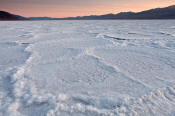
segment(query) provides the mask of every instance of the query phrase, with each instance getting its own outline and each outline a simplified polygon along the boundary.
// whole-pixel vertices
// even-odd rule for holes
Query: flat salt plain
[[[144,20],[140,21],[134,20],[130,21],[120,20],[108,20],[106,21],[38,21],[0,22],[0,116],[175,116],[175,20],[152,20],[148,21]]]

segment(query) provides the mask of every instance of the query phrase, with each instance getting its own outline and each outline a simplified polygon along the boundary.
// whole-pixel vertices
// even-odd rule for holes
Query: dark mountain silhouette
[[[116,14],[111,14],[99,15],[83,16],[73,17],[59,18],[43,17],[32,17],[26,18],[21,16],[8,13],[9,12],[0,11],[0,20],[98,20],[115,19],[175,19],[175,5],[173,5],[168,7],[162,8],[157,8],[143,11],[139,12],[123,12]]]
[[[0,11],[0,20],[27,20],[27,19],[21,16],[12,14],[4,11]]]

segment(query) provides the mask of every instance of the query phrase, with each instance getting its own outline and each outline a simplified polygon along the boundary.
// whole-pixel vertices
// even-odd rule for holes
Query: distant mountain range
[[[163,8],[158,8],[144,11],[140,12],[122,12],[117,14],[113,14],[99,15],[100,16],[94,15],[90,16],[76,17],[64,18],[67,19],[89,19],[87,20],[96,19],[100,19],[98,20],[103,19],[175,19],[175,5],[171,6]]]
[[[43,17],[32,17],[26,18],[21,16],[8,13],[9,12],[0,11],[0,20],[99,20],[116,19],[175,19],[175,5],[173,5],[168,7],[162,8],[157,8],[144,11],[138,12],[122,12],[117,14],[113,14],[97,15],[86,16],[76,17],[59,18]]]

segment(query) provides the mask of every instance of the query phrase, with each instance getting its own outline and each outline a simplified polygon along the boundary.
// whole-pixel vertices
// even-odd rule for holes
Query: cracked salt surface
[[[5,116],[94,116],[175,116],[175,68],[175,28],[175,21],[171,20],[141,21],[123,21],[118,20],[116,21],[40,21],[34,22],[30,21],[24,22],[0,22],[0,107],[0,115]]]

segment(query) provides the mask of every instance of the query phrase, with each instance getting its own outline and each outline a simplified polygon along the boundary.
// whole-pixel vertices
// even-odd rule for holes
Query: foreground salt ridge
[[[13,94],[15,97],[15,102],[11,103],[6,115],[27,115],[31,116],[46,115],[50,116],[59,115],[126,115],[168,115],[174,115],[174,106],[175,104],[174,99],[175,97],[174,78],[170,76],[173,74],[175,64],[173,60],[174,46],[170,45],[161,46],[163,44],[157,44],[151,45],[155,41],[145,40],[135,40],[128,42],[124,42],[110,38],[105,38],[104,34],[96,34],[100,32],[94,32],[90,37],[88,32],[84,32],[79,30],[79,24],[73,24],[65,23],[66,26],[74,25],[75,29],[63,28],[62,33],[58,32],[55,26],[48,27],[53,23],[50,23],[35,30],[35,37],[33,37],[20,41],[20,43],[30,43],[26,49],[25,47],[25,52],[31,53],[23,65],[18,67],[19,70],[13,75],[14,83],[14,90]],[[149,54],[149,58],[154,53],[153,51],[149,53],[147,50],[160,49],[164,50],[166,46],[167,54],[163,51],[150,58],[158,57],[160,59],[155,66],[160,63],[169,70],[166,80],[161,77],[156,77],[158,86],[148,80],[142,80],[142,78],[137,77],[138,74],[132,73],[130,69],[119,63],[121,65],[116,65],[117,61],[111,58],[123,58],[119,54],[123,54],[127,57],[130,58],[130,54],[123,52],[120,53],[115,56],[111,56],[110,52],[117,51],[124,49],[126,50],[131,48],[135,52],[141,52]],[[131,91],[129,88],[121,87],[125,85],[118,85],[114,83],[114,85],[121,88],[112,88],[114,87],[112,82],[116,81],[114,77],[122,78],[124,79],[122,83],[129,82],[125,84],[133,83],[133,90],[136,89],[138,95],[133,95],[132,93],[136,94],[135,90]],[[55,73],[57,71],[56,75],[63,75],[69,72],[75,78],[63,78],[59,77],[55,78],[54,75],[47,75],[46,71],[49,74]],[[59,89],[53,82],[60,79],[61,79],[62,86],[58,84]],[[53,81],[49,79],[45,84],[44,80],[48,78],[41,74],[43,73],[47,76],[53,77]],[[66,67],[73,64],[78,71],[74,74],[73,68]],[[107,87],[107,91],[112,92],[109,94],[103,94],[104,90],[100,88],[104,88]],[[74,83],[80,85],[81,89],[77,92],[76,87],[74,87]],[[145,51],[141,49],[136,51],[137,46],[141,46],[145,46]],[[86,73],[86,65],[92,66],[89,72]],[[65,68],[63,74],[58,72],[62,69],[58,67]],[[94,70],[101,71],[96,74],[91,75]],[[106,80],[112,87],[105,86]],[[51,85],[45,87],[41,85],[51,83]],[[45,66],[50,68],[52,70],[44,70]],[[76,78],[76,73],[82,78],[76,79]],[[89,74],[93,77],[84,78]],[[137,87],[143,88],[142,93]],[[86,24],[82,23],[87,29],[88,23]],[[40,74],[41,80],[36,80]],[[41,69],[35,74],[37,68]],[[111,35],[111,37],[117,37],[117,35]],[[105,52],[108,57],[101,53]],[[65,86],[67,90],[63,91],[64,90],[63,86]],[[87,61],[88,65],[84,61],[85,58]],[[69,87],[72,81],[73,86]],[[82,35],[80,33],[86,33],[88,34]],[[153,73],[153,77],[158,74]],[[103,32],[103,25],[101,28],[99,23],[101,29]],[[77,28],[80,32],[77,34]],[[138,62],[134,62],[130,64],[135,64]],[[55,21],[52,25],[56,25]],[[142,59],[148,61],[150,59]],[[96,91],[99,95],[95,95]],[[80,66],[75,64],[80,63]],[[123,92],[122,94],[116,91]],[[134,37],[127,37],[132,39]],[[124,60],[128,62],[129,59]],[[52,92],[52,85],[54,90]],[[96,31],[95,29],[90,31]],[[103,75],[103,78],[99,77]],[[99,85],[99,89],[96,89]],[[138,58],[141,54],[139,53]],[[150,83],[145,83],[147,81]],[[131,88],[132,86],[127,86]],[[102,91],[98,92],[98,90]]]
[[[11,106],[11,105],[15,99],[13,93],[13,77],[12,75],[16,73],[17,69],[17,66],[16,66],[12,64],[11,63],[12,62],[13,64],[13,62],[17,65],[21,65],[21,63],[17,60],[13,59],[16,57],[19,58],[23,58],[25,59],[28,55],[27,53],[23,55],[20,52],[15,54],[20,56],[13,56],[12,58],[8,59],[8,56],[6,60],[8,61],[9,59],[9,65],[10,63],[11,65],[11,67],[10,68],[6,70],[6,64],[2,65],[2,67],[4,66],[5,71],[3,72],[3,70],[2,69],[1,76],[1,82],[2,80],[1,87],[1,98],[0,103],[1,101],[1,107],[0,109],[2,114],[0,115],[5,115],[2,113],[8,113],[6,112],[9,106],[10,108]],[[14,52],[19,49],[19,50],[23,50],[23,47],[25,46],[21,46],[19,43],[15,42],[6,42],[4,43],[13,44],[14,46],[6,48],[6,45],[5,47],[4,45],[5,49],[7,49],[12,50],[10,51]],[[3,74],[4,73],[8,73],[4,75],[7,75],[5,78]],[[13,54],[13,53],[11,54],[9,51],[9,55],[14,55]],[[3,89],[7,90],[3,92]],[[4,52],[8,52],[8,50],[7,51],[5,50]],[[5,58],[0,59],[2,60]],[[21,61],[23,62],[22,59]],[[2,51],[1,53],[3,53]],[[13,61],[14,60],[16,61]]]
[[[26,49],[28,49],[31,47],[27,44],[29,43],[23,43],[17,40],[17,41],[14,42],[19,46],[24,46],[23,48],[23,52],[26,54],[28,54],[26,58],[26,61],[22,62],[24,63],[22,64],[18,67],[15,66],[13,69],[14,70],[12,74],[13,75],[9,75],[10,77],[9,81],[11,88],[10,92],[12,92],[9,94],[13,94],[11,96],[13,100],[11,101],[11,105],[5,107],[8,109],[4,109],[4,112],[3,109],[1,109],[3,112],[2,111],[2,115],[19,115],[21,114],[17,111],[20,106],[21,98],[23,94],[23,89],[25,86],[27,82],[27,81],[24,76],[25,70],[25,66],[23,65],[30,61],[32,57],[31,58],[31,53]],[[30,40],[30,36],[34,37],[31,35],[33,34],[28,33],[27,31],[28,34],[24,36],[27,36],[29,34],[28,40],[29,38]],[[20,36],[20,37],[24,37],[22,36],[24,35]]]

